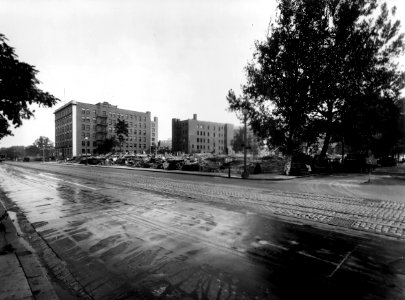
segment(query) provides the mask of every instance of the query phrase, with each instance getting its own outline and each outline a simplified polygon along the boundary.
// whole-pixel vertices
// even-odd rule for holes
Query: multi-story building
[[[89,154],[97,152],[97,148],[106,138],[110,138],[115,135],[115,126],[118,120],[124,120],[128,125],[128,136],[122,145],[122,151],[126,152],[141,153],[149,153],[151,149],[152,144],[157,142],[158,134],[158,118],[155,117],[152,122],[150,112],[140,112],[129,110],[121,109],[106,102],[98,103],[94,105],[75,101],[71,101],[55,111],[55,148],[57,156],[67,157],[71,157],[87,153]]]
[[[191,119],[181,121],[178,119],[172,119],[172,151],[188,153],[188,154],[195,153],[231,154],[232,150],[231,145],[231,141],[233,137],[233,126],[232,124],[203,121],[197,120],[197,116],[195,113]]]

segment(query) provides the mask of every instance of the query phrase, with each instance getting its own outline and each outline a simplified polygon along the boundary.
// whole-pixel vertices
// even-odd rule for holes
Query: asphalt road
[[[0,186],[7,198],[7,204],[19,224],[21,233],[39,254],[60,287],[58,291],[62,298],[115,299],[375,299],[405,299],[405,204],[398,195],[403,189],[402,185],[388,187],[362,184],[363,178],[338,178],[332,182],[321,178],[308,178],[279,182],[262,182],[193,176],[85,166],[31,163],[1,164],[0,171]]]

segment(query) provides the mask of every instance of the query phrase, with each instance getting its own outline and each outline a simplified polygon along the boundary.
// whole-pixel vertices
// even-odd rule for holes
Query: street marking
[[[334,275],[340,268],[343,264],[348,258],[355,250],[357,248],[357,244],[350,252],[348,252],[342,260],[331,274],[326,277],[330,278],[334,276]]]
[[[89,189],[93,190],[97,190],[97,188],[95,188],[88,186],[73,182],[58,178],[43,174],[44,173],[39,173],[40,176],[48,178],[59,181],[63,181],[63,182],[79,186]]]

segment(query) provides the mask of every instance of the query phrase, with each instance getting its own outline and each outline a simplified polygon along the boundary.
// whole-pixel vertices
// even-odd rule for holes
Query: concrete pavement
[[[5,209],[3,201],[0,201],[0,284],[0,299],[4,300],[13,299],[25,299],[46,300],[59,299],[56,294],[48,277],[44,268],[41,264],[39,259],[28,244],[23,238],[18,230],[18,225],[16,225],[10,217],[12,213]]]

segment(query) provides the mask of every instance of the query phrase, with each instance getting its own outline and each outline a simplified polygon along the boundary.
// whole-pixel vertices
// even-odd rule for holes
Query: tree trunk
[[[342,160],[342,164],[343,162],[345,152],[344,147],[345,146],[344,143],[344,137],[342,137],[341,145],[342,149],[341,152]]]
[[[328,107],[328,112],[326,133],[323,146],[320,154],[322,158],[323,157],[326,157],[327,151],[328,150],[331,138],[332,132],[333,115],[332,110],[333,112],[333,107],[331,106]]]
[[[323,157],[326,157],[326,155],[330,142],[331,137],[331,133],[329,129],[326,133],[325,140],[324,138],[324,143],[320,154],[322,158]]]

